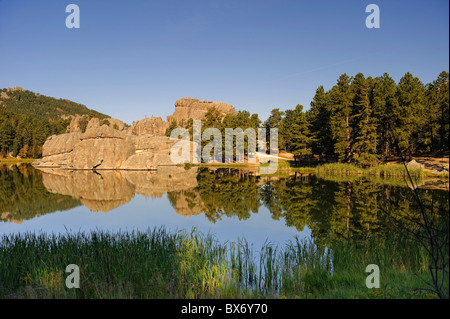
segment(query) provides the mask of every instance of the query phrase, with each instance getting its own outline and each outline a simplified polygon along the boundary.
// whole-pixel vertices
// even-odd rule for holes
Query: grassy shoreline
[[[336,242],[329,248],[318,248],[312,241],[295,239],[283,246],[264,245],[259,252],[253,251],[245,240],[235,243],[221,243],[210,235],[206,236],[194,230],[170,233],[160,228],[143,232],[124,232],[114,233],[97,231],[93,232],[61,235],[27,234],[3,236],[0,246],[0,298],[314,298],[435,298],[435,295],[413,289],[423,285],[415,274],[426,275],[427,259],[425,251],[404,237],[376,240],[372,239],[362,242]],[[366,274],[365,267],[369,264],[378,264],[381,270],[381,288],[369,290],[365,285]],[[80,289],[67,289],[65,285],[65,267],[71,263],[80,267]]]
[[[291,166],[291,161],[287,160],[279,160],[277,164],[277,173],[273,174],[291,172],[304,174],[331,175],[355,175],[366,176],[389,177],[407,177],[407,173],[403,164],[383,164],[369,168],[362,168],[352,164],[342,163],[331,163],[323,164],[313,167],[295,167]],[[228,168],[242,168],[253,169],[266,166],[268,164],[238,163],[231,163],[227,164],[221,163],[213,163],[209,164],[202,163],[198,164],[190,164],[186,167]],[[448,180],[450,174],[446,173],[440,174],[435,174],[425,171],[420,168],[408,169],[412,178],[434,177]]]
[[[23,158],[25,159],[9,158],[0,158],[0,164],[19,164],[32,163],[37,159]]]

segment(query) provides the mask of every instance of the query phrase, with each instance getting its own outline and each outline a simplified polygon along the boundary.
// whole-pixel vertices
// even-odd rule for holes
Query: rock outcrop
[[[418,161],[414,160],[414,159],[407,163],[407,168],[410,169],[422,169],[425,173],[429,173],[434,175],[447,174],[449,173],[449,164],[447,159],[447,162],[443,161],[440,163],[433,163],[431,160],[431,163],[425,159],[418,159]]]
[[[165,122],[159,117],[146,118],[134,123],[132,127],[125,127],[124,123],[118,120],[109,118],[101,120],[97,118],[89,119],[86,115],[73,117],[68,129],[69,133],[49,137],[43,146],[43,158],[34,162],[34,166],[40,168],[57,168],[73,170],[151,170],[163,166],[184,163],[184,159],[179,162],[173,161],[171,155],[172,148],[177,143],[181,143],[177,140],[170,140],[165,134],[170,122],[175,120],[181,126],[190,119],[201,120],[210,108],[215,107],[222,115],[237,114],[232,105],[220,102],[201,101],[197,99],[184,98],[176,101],[174,114],[167,117],[169,122]],[[192,162],[194,142],[184,146],[190,148],[190,157],[188,161]]]
[[[33,165],[38,168],[56,168],[72,170],[149,170],[156,169],[160,166],[173,166],[181,163],[172,161],[171,154],[172,147],[177,143],[182,143],[177,140],[172,140],[165,136],[154,136],[148,135],[140,136],[130,135],[104,125],[99,128],[87,130],[85,133],[68,133],[48,138],[43,147],[43,159],[33,162]],[[193,142],[189,142],[188,147],[190,147],[190,161],[192,161],[193,153]]]
[[[177,100],[175,103],[175,112],[171,115],[166,117],[168,122],[176,121],[178,125],[183,125],[191,118],[194,120],[199,120],[203,119],[209,108],[215,107],[224,117],[228,114],[237,114],[237,113],[233,106],[229,104],[221,102],[206,101],[201,101],[195,98],[193,99],[188,97]]]
[[[95,129],[90,129],[83,133],[75,132],[49,137],[43,147],[43,159],[33,162],[33,166],[40,167],[70,169],[88,170],[97,169],[119,169],[123,162],[129,157],[135,153],[135,148],[132,139],[124,133],[105,125]]]
[[[133,123],[131,130],[131,134],[139,136],[143,135],[154,136],[164,136],[167,128],[168,128],[170,123],[163,121],[161,117],[153,117],[151,118],[145,118],[139,121]]]
[[[72,133],[76,132],[81,133],[86,130],[99,128],[104,125],[108,126],[117,130],[122,131],[126,129],[125,124],[121,121],[117,119],[111,118],[100,119],[95,117],[90,119],[88,115],[76,115],[71,117],[71,121],[67,128],[68,133]],[[69,116],[65,116],[62,118],[66,118]]]
[[[99,169],[119,169],[124,161],[129,157],[135,153],[135,149],[132,140],[122,132],[104,125],[97,129],[90,129],[81,135],[81,141],[76,145],[72,154],[72,169]]]

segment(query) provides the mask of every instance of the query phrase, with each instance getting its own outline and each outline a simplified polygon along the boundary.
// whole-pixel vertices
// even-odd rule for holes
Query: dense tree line
[[[9,111],[5,108],[0,107],[0,157],[5,157],[9,155],[14,157],[19,156],[22,158],[39,158],[42,154],[42,147],[47,138],[51,135],[65,133],[66,129],[70,122],[71,118],[49,122],[48,120],[40,119],[27,115],[19,114]]]
[[[398,84],[386,73],[377,78],[365,77],[361,72],[350,78],[347,74],[341,75],[334,86],[327,92],[322,85],[317,89],[309,110],[304,112],[300,104],[295,109],[282,112],[278,109],[272,110],[271,115],[264,125],[268,127],[279,127],[280,148],[293,153],[298,159],[315,154],[323,161],[353,162],[364,166],[373,165],[391,156],[399,155],[399,151],[407,156],[423,154],[449,153],[449,93],[448,72],[443,71],[434,82],[425,85],[410,73],[406,73],[400,80]]]
[[[425,154],[438,155],[449,154],[449,73],[443,70],[434,82],[425,84],[408,72],[397,83],[386,73],[378,77],[365,77],[361,72],[352,77],[343,73],[332,88],[326,92],[323,86],[318,86],[309,110],[305,111],[303,105],[298,105],[293,109],[282,111],[278,108],[273,109],[267,120],[262,124],[257,114],[241,111],[236,115],[229,114],[224,116],[214,108],[209,109],[202,123],[202,133],[209,127],[219,128],[222,134],[222,151],[230,147],[236,148],[235,140],[232,146],[225,144],[225,128],[255,128],[265,127],[268,135],[270,128],[278,128],[278,144],[280,149],[293,153],[296,160],[316,158],[323,162],[336,161],[367,166],[374,165],[392,156],[404,155],[408,157]],[[172,122],[166,132],[167,137],[178,126],[176,122]],[[184,127],[188,129],[192,138],[192,118]],[[202,147],[210,142],[211,138],[202,138]],[[248,145],[245,138],[245,150],[247,155]]]
[[[65,133],[67,128],[71,121],[71,116],[76,114],[85,115],[81,119],[87,123],[89,118],[96,117],[103,119],[107,116],[98,112],[91,110],[80,104],[66,100],[58,99],[37,94],[27,90],[17,89],[1,89],[0,94],[0,157],[11,156],[25,158],[37,158],[42,156],[42,147],[47,138],[52,135]]]
[[[252,128],[257,135],[257,128],[262,124],[257,114],[251,114],[247,111],[238,111],[237,114],[228,114],[224,116],[217,108],[211,106],[208,110],[204,118],[201,122],[201,147],[203,151],[205,146],[215,139],[217,137],[210,136],[206,130],[210,128],[217,128],[221,134],[219,142],[220,144],[218,148],[222,152],[221,157],[216,153],[217,149],[212,148],[210,154],[212,158],[219,162],[231,162],[236,159],[236,138],[227,142],[225,128],[239,128],[243,131],[238,131],[234,132],[235,136],[244,135],[244,151],[243,149],[244,156],[247,156],[249,148],[256,148],[256,144],[249,144],[248,134],[247,136],[245,132],[248,128]],[[193,119],[189,119],[184,126],[190,133],[191,139],[193,136]],[[171,135],[172,130],[178,127],[179,123],[172,121],[165,133],[167,137]],[[232,150],[234,155],[233,158],[226,158],[226,151],[230,152]],[[255,143],[251,138],[250,143]]]

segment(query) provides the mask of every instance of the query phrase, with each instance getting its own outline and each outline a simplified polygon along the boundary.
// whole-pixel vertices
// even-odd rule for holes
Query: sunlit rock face
[[[170,149],[176,142],[164,136],[155,137],[145,136],[132,136],[104,125],[99,128],[87,130],[85,133],[69,133],[50,137],[45,143],[43,149],[43,158],[33,163],[34,166],[40,168],[57,168],[73,170],[143,170],[154,169],[159,165],[176,165],[171,161],[170,154]]]
[[[34,162],[33,166],[40,168],[57,168],[75,170],[156,170],[160,166],[176,165],[188,161],[193,162],[193,150],[196,143],[190,142],[190,155],[180,161],[175,161],[171,155],[172,148],[179,141],[168,138],[165,134],[170,122],[175,121],[181,126],[187,123],[189,119],[198,120],[203,119],[210,108],[216,108],[222,116],[229,114],[236,114],[236,111],[232,105],[223,102],[201,101],[197,99],[192,99],[188,97],[175,101],[175,112],[167,118],[167,122],[158,117],[147,118],[133,123],[133,126],[126,128],[123,122],[113,119],[103,119],[93,118],[88,122],[84,134],[79,126],[80,118],[74,119],[68,129],[68,133],[49,137],[43,145],[43,158]]]
[[[186,97],[178,100],[175,103],[175,112],[171,115],[166,117],[168,122],[176,121],[180,125],[186,124],[189,119],[198,120],[202,120],[209,109],[215,107],[219,111],[222,116],[229,114],[235,115],[237,113],[235,109],[232,105],[225,103],[221,102],[209,101],[200,101],[199,99]]]
[[[150,136],[164,136],[167,128],[169,127],[169,122],[163,121],[161,117],[152,117],[150,118],[145,118],[141,120],[134,122],[130,129],[130,133],[137,136],[147,135]]]

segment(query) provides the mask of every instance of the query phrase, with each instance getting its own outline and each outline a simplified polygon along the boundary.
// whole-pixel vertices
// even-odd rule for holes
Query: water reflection
[[[28,165],[0,165],[0,221],[6,222],[21,223],[26,220],[57,211],[68,210],[77,206],[81,205],[80,201],[70,196],[66,196],[49,192],[42,182],[42,173]]]
[[[164,167],[156,172],[140,171],[72,171],[49,169],[42,169],[42,182],[45,187],[50,193],[67,195],[80,200],[80,202],[94,212],[108,212],[128,202],[133,198],[135,194],[140,194],[146,197],[160,197],[169,191],[178,192],[195,188],[197,184],[196,178],[197,174],[196,169],[186,170],[181,167]]]
[[[50,170],[38,171],[29,166],[0,167],[0,220],[6,222],[18,222],[55,211],[70,209],[79,205],[84,205],[94,212],[108,212],[131,201],[136,194],[152,198],[161,197],[165,194],[176,213],[184,216],[203,215],[212,223],[229,218],[245,221],[264,207],[268,209],[272,220],[281,220],[288,227],[293,227],[300,232],[307,228],[311,230],[312,236],[318,244],[324,244],[334,239],[353,240],[364,239],[370,236],[382,237],[395,229],[392,220],[392,216],[407,223],[418,214],[418,204],[414,199],[412,191],[400,180],[367,179],[360,177],[333,177],[295,174],[279,177],[267,177],[257,176],[254,172],[228,168],[210,169],[203,168],[163,167],[156,172],[120,171],[72,171]],[[448,193],[444,190],[421,189],[419,192],[425,206],[430,207],[439,212],[447,212],[448,223]]]

